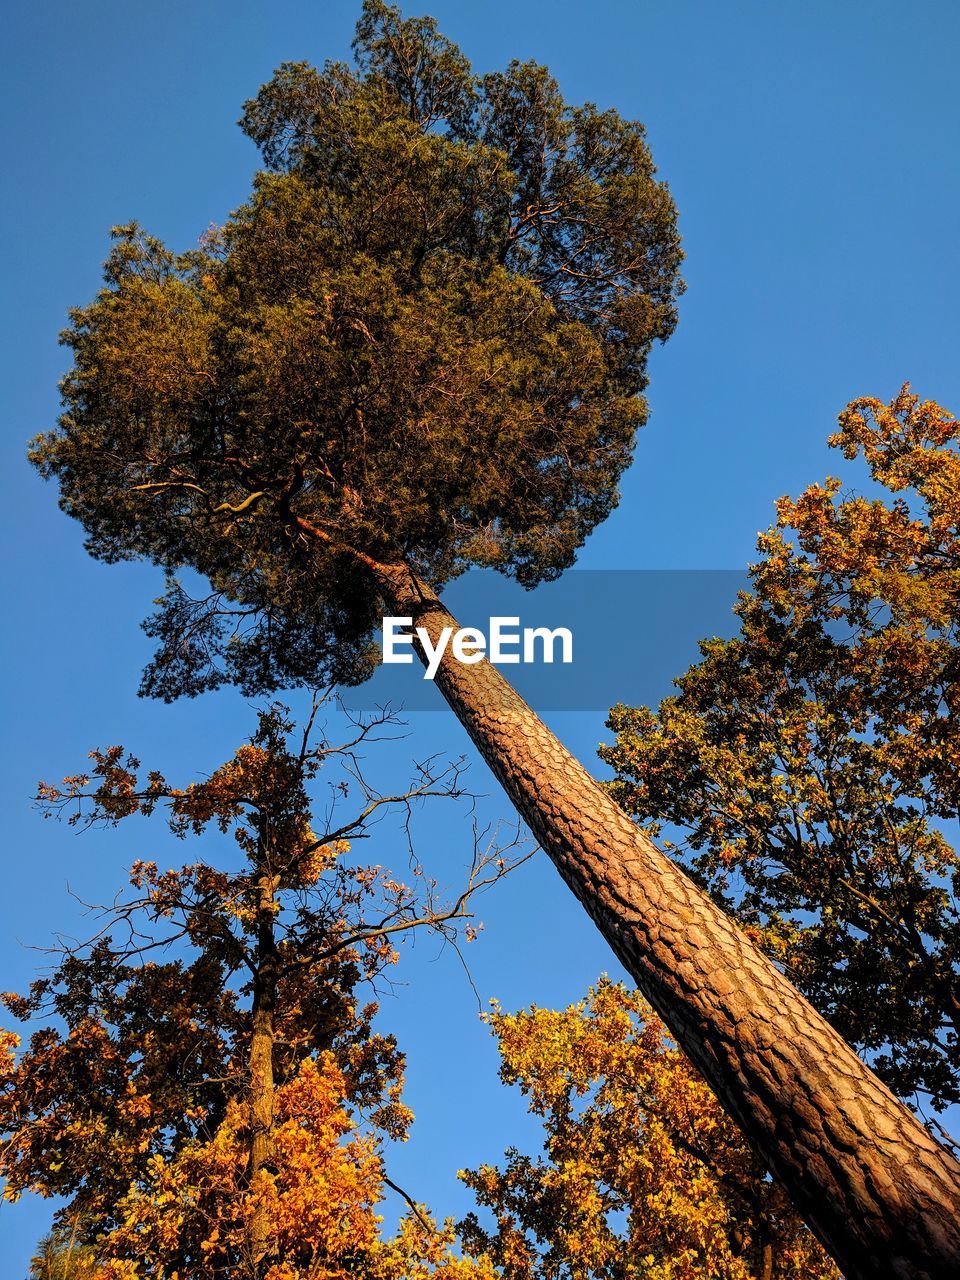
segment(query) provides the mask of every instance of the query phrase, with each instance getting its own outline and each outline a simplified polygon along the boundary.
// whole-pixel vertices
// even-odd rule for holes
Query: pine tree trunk
[[[531,830],[623,964],[849,1280],[941,1280],[960,1275],[960,1164],[875,1076],[846,1043],[724,913],[650,841],[557,740],[489,661],[463,665],[446,653],[434,681]],[[458,626],[431,590],[405,570],[390,568],[378,574],[392,614],[411,617],[436,643],[442,628]]]
[[[274,924],[274,893],[266,875],[260,882],[258,913],[258,953],[253,995],[250,1055],[250,1119],[251,1141],[248,1179],[253,1185],[262,1169],[272,1169],[274,1153],[274,1070],[275,1016],[277,973],[277,957]],[[249,1238],[252,1276],[257,1280],[265,1269],[270,1224],[268,1210],[261,1204],[255,1207],[249,1223]]]

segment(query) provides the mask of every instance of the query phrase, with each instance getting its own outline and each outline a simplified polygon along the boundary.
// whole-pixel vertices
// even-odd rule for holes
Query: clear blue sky
[[[623,503],[582,555],[583,565],[600,568],[740,568],[748,561],[777,495],[800,488],[840,465],[824,444],[837,411],[855,394],[891,395],[908,378],[924,394],[960,409],[957,318],[960,100],[955,92],[960,10],[952,1],[812,0],[791,4],[738,0],[591,0],[430,0],[429,9],[481,70],[530,56],[550,64],[570,100],[590,99],[645,121],[655,156],[677,199],[688,258],[679,329],[652,363],[652,417],[623,488]],[[217,766],[250,728],[250,709],[230,692],[171,708],[138,701],[134,693],[147,645],[137,625],[159,583],[147,568],[98,566],[84,555],[80,534],[22,460],[26,438],[53,423],[64,354],[55,342],[67,309],[96,290],[110,224],[134,218],[180,249],[244,198],[256,155],[234,124],[242,103],[282,60],[346,57],[358,6],[351,1],[167,0],[166,4],[21,2],[6,6],[3,94],[5,200],[0,208],[4,256],[2,513],[6,536],[3,643],[5,867],[0,905],[1,986],[22,987],[41,958],[20,943],[41,944],[78,917],[65,882],[89,899],[112,893],[126,864],[156,847],[148,830],[78,837],[41,821],[28,804],[36,779],[74,771],[92,745],[121,741],[180,781]],[[409,983],[385,1009],[410,1057],[409,1100],[418,1116],[413,1139],[392,1158],[391,1173],[442,1215],[469,1207],[454,1171],[530,1141],[521,1103],[496,1084],[496,1057],[456,963],[422,946],[405,972]],[[613,962],[546,866],[529,870],[484,908],[487,932],[471,954],[479,992],[511,1006],[569,1002]],[[0,1209],[0,1247],[8,1276],[20,1276],[50,1206],[24,1204]],[[417,712],[407,753],[467,750],[461,730],[445,715]],[[425,820],[423,852],[454,884],[466,841],[458,826]],[[601,711],[551,717],[569,745],[589,762],[604,731]],[[697,639],[689,615],[661,619],[682,671]],[[476,787],[493,792],[493,783],[477,763]]]

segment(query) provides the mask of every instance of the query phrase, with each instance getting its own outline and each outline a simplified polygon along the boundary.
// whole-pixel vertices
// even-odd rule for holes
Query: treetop
[[[188,253],[175,253],[134,223],[116,229],[102,290],[88,306],[75,309],[63,339],[73,353],[58,429],[36,439],[30,456],[43,474],[59,481],[62,509],[82,522],[91,554],[108,561],[143,557],[169,571],[170,587],[148,629],[160,643],[143,690],[169,698],[235,680],[248,692],[292,683],[355,682],[369,673],[378,603],[369,563],[406,564],[436,588],[471,565],[492,566],[529,586],[560,573],[617,502],[617,484],[648,411],[643,397],[650,346],[674,330],[681,255],[673,200],[656,173],[641,125],[590,104],[568,105],[547,69],[528,62],[480,77],[430,19],[403,19],[396,8],[366,0],[357,29],[354,65],[288,63],[245,105],[241,125],[264,157],[248,200]],[[197,602],[176,577],[187,571],[207,579],[211,594]]]

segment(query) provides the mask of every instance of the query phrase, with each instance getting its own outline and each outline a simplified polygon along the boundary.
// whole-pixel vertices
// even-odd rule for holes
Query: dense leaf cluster
[[[736,913],[848,1040],[866,1050],[888,1084],[905,1096],[928,1095],[937,1108],[960,1099],[960,858],[955,841],[960,805],[960,425],[947,412],[904,391],[890,405],[862,399],[848,406],[832,441],[849,458],[864,457],[879,497],[844,495],[836,479],[779,504],[779,526],[762,537],[751,591],[737,605],[742,629],[733,640],[702,643],[702,660],[678,680],[679,692],[653,710],[617,707],[610,720],[617,742],[600,752],[619,775],[612,788],[619,801],[643,823],[670,823],[684,835],[678,854],[724,906]]]
[[[788,1280],[837,1280],[837,1271],[682,1053],[670,1041],[662,1024],[639,994],[604,979],[579,1003],[558,1011],[536,1008],[510,1015],[497,1008],[489,1019],[500,1046],[502,1081],[521,1089],[544,1128],[544,1154],[534,1158],[511,1148],[503,1166],[486,1165],[461,1175],[495,1220],[492,1228],[471,1214],[459,1228],[469,1249],[494,1260],[506,1280],[579,1280],[636,1276],[651,1280]]]
[[[375,1001],[363,1002],[363,991],[397,961],[400,936],[423,927],[450,939],[488,861],[490,885],[506,869],[501,850],[481,858],[456,904],[444,907],[419,866],[405,885],[380,867],[350,865],[348,836],[363,837],[368,820],[395,806],[408,813],[425,796],[457,796],[453,780],[421,768],[415,787],[401,795],[379,796],[353,768],[346,773],[366,799],[358,815],[318,833],[312,826],[310,782],[341,750],[305,734],[298,743],[279,707],[262,714],[257,733],[207,779],[178,789],[116,748],[94,753],[90,771],[41,788],[41,804],[79,824],[112,824],[162,809],[175,835],[208,843],[217,828],[233,837],[240,854],[219,867],[206,859],[165,871],[149,860],[134,864],[128,891],[100,910],[99,931],[89,942],[62,948],[53,967],[24,994],[4,993],[1,1003],[30,1029],[26,1039],[0,1028],[0,1169],[6,1201],[30,1192],[61,1199],[55,1231],[38,1256],[91,1280],[209,1280],[228,1275],[260,1280],[307,1280],[365,1274],[376,1280],[434,1276],[436,1280],[490,1280],[485,1263],[467,1264],[450,1253],[452,1226],[437,1227],[416,1207],[393,1240],[382,1239],[375,1207],[384,1194],[383,1143],[404,1138],[413,1116],[401,1100],[404,1060],[393,1037],[374,1030]],[[253,1164],[258,1118],[265,1108],[270,1158]],[[257,1058],[257,1036],[270,1064]]]
[[[210,582],[213,595],[197,605],[174,583],[151,629],[161,644],[145,689],[168,698],[236,678],[247,690],[330,677],[349,682],[366,674],[378,599],[363,560],[406,562],[436,587],[471,564],[493,566],[529,585],[560,572],[617,501],[617,483],[647,412],[643,396],[650,345],[673,332],[681,255],[673,200],[656,176],[642,126],[591,106],[568,106],[546,69],[528,62],[479,78],[430,19],[406,19],[378,0],[366,0],[355,40],[356,66],[285,64],[246,106],[241,123],[266,161],[247,202],[189,253],[175,254],[134,225],[120,228],[98,298],[74,312],[65,340],[73,352],[60,427],[36,442],[32,457],[43,473],[60,481],[62,508],[83,522],[91,552],[105,560],[144,557],[174,573],[188,567]]]

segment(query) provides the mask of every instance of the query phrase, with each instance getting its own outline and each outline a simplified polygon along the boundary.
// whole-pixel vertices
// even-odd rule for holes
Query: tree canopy
[[[469,927],[473,896],[509,869],[509,851],[479,836],[468,881],[449,903],[414,859],[409,885],[381,867],[351,864],[349,844],[390,808],[405,812],[427,798],[463,795],[456,771],[423,767],[403,794],[381,795],[356,772],[356,750],[389,721],[368,719],[343,746],[295,733],[279,708],[263,713],[256,735],[208,779],[178,789],[116,748],[94,753],[90,772],[41,789],[42,805],[79,823],[114,823],[163,809],[175,834],[207,845],[216,831],[232,834],[240,857],[204,858],[173,870],[140,860],[132,868],[129,891],[99,911],[98,928],[90,942],[63,947],[51,971],[34,982],[26,996],[6,992],[2,1001],[15,1018],[31,1025],[26,1045],[13,1031],[0,1031],[0,1169],[7,1201],[32,1191],[64,1201],[36,1267],[48,1254],[91,1280],[210,1280],[227,1274],[257,1280],[310,1280],[366,1274],[379,1280],[429,1276],[481,1280],[491,1271],[482,1260],[467,1264],[452,1252],[452,1225],[438,1226],[414,1202],[394,1238],[381,1235],[376,1208],[385,1193],[384,1143],[405,1138],[413,1116],[402,1100],[404,1060],[394,1038],[374,1028],[376,981],[398,961],[397,940],[424,928],[451,940]],[[328,827],[318,831],[308,789],[319,768],[340,761],[365,801],[353,817],[324,804]],[[330,780],[339,795],[345,775]]]
[[[674,833],[674,853],[751,932],[848,1039],[866,1051],[893,1089],[939,1108],[960,1099],[960,854],[955,844],[960,756],[960,425],[948,412],[903,390],[890,405],[868,397],[849,404],[831,441],[848,459],[863,458],[874,489],[857,497],[834,478],[778,505],[778,526],[761,536],[751,589],[738,602],[739,635],[702,643],[702,660],[676,681],[679,691],[654,710],[619,706],[610,717],[617,741],[600,752],[617,773],[612,793],[641,823]]]
[[[673,200],[656,175],[642,126],[589,104],[570,106],[545,68],[525,62],[479,77],[429,18],[407,19],[379,0],[365,0],[354,43],[355,65],[286,63],[245,107],[241,124],[264,156],[249,199],[194,250],[177,254],[134,224],[119,228],[99,296],[74,312],[64,338],[73,354],[59,427],[36,441],[31,456],[44,475],[58,479],[63,509],[83,523],[90,552],[106,560],[143,557],[171,571],[196,570],[213,593],[197,602],[174,580],[150,629],[160,642],[144,689],[168,698],[234,679],[249,692],[292,682],[357,681],[368,671],[378,601],[364,561],[405,563],[436,587],[471,565],[491,565],[529,585],[560,572],[617,501],[617,483],[647,412],[643,396],[650,345],[673,332],[681,255]]]
[[[839,1280],[839,1274],[682,1053],[670,1041],[663,1025],[640,995],[604,978],[582,1002],[559,1011],[537,1008],[510,1015],[497,1008],[488,1020],[500,1044],[502,1081],[520,1088],[545,1129],[544,1155],[536,1158],[509,1149],[504,1167],[488,1165],[461,1175],[495,1220],[492,1229],[473,1214],[459,1227],[465,1243],[477,1256],[493,1258],[507,1280],[580,1280],[635,1276],[651,1280],[785,1280]]]

